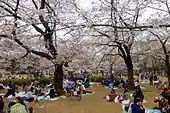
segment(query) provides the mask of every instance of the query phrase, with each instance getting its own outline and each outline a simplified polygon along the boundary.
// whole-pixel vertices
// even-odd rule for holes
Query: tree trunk
[[[112,76],[113,72],[112,74],[113,69],[112,66],[113,68],[113,63],[110,63],[110,71],[109,69],[110,73],[110,78],[113,79],[113,74]]]
[[[133,74],[134,76],[133,67],[131,56],[127,55],[129,56],[125,59],[126,68],[127,66],[128,76],[128,87],[130,90],[134,89],[134,79]]]
[[[165,64],[166,66],[166,70],[168,79],[169,87],[170,85],[170,66],[169,59],[169,55],[166,55]]]
[[[133,65],[131,56],[130,51],[130,50],[127,45],[124,44],[123,46],[125,51],[123,54],[125,55],[123,55],[124,57],[123,58],[125,62],[127,68],[128,74],[128,89],[133,90],[134,88],[134,78]],[[125,54],[126,51],[126,56]]]
[[[58,94],[58,95],[62,95],[63,93],[63,66],[61,63],[60,65],[56,65],[55,68],[54,76],[53,83],[54,87]]]

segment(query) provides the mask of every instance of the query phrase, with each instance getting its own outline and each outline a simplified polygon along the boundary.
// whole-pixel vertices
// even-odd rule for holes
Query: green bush
[[[12,82],[19,86],[25,85],[29,85],[31,83],[31,79],[25,79],[17,80],[19,79],[15,79],[13,80],[12,81]]]
[[[110,77],[106,75],[103,75],[105,76],[99,75],[95,76],[92,76],[88,79],[92,82],[101,82],[101,81],[106,79]]]
[[[33,79],[18,79],[6,80],[0,81],[0,83],[4,84],[8,84],[10,80],[11,81],[13,82],[11,83],[14,83],[19,86],[25,85],[29,85],[30,83],[35,81],[36,80],[40,82],[51,82],[52,78],[35,78]]]
[[[108,75],[103,75],[105,76],[99,75],[94,75],[96,76],[92,76],[89,78],[90,82],[101,82],[103,80],[110,78],[110,76]],[[114,77],[114,80],[118,81],[122,79],[118,76],[116,74]]]

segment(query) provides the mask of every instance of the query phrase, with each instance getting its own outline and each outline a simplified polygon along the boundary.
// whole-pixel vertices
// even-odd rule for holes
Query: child
[[[108,96],[106,96],[106,100],[110,102],[113,102],[114,101],[116,96],[118,96],[118,93],[112,88]]]

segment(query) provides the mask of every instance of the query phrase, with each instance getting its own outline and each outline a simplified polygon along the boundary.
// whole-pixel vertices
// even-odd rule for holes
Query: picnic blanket
[[[161,111],[160,110],[152,109],[148,109],[144,112],[147,113],[161,113]]]
[[[89,96],[95,93],[96,92],[94,92],[90,93],[82,94],[82,96]]]
[[[146,108],[145,113],[161,113],[161,111],[160,110],[152,109],[147,109]],[[129,113],[123,109],[122,112],[123,113]]]

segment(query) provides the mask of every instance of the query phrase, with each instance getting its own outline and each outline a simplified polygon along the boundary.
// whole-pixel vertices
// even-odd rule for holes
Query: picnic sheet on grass
[[[107,87],[109,86],[103,86],[108,89],[112,89],[112,87],[115,91],[116,89],[117,91],[118,87],[111,86]]]
[[[147,113],[161,113],[161,111],[160,110],[152,109],[148,109],[144,112]]]
[[[48,97],[50,96],[44,97],[46,96],[41,96],[37,98],[37,101],[41,103],[42,102],[49,100],[53,101],[58,100],[62,98],[66,98],[67,97],[63,96],[52,98]]]
[[[82,94],[82,96],[91,95],[95,93],[96,92],[94,92],[90,93]]]
[[[161,113],[161,111],[159,110],[151,109],[147,109],[146,108],[145,113]],[[127,111],[123,110],[122,113],[129,113]]]

